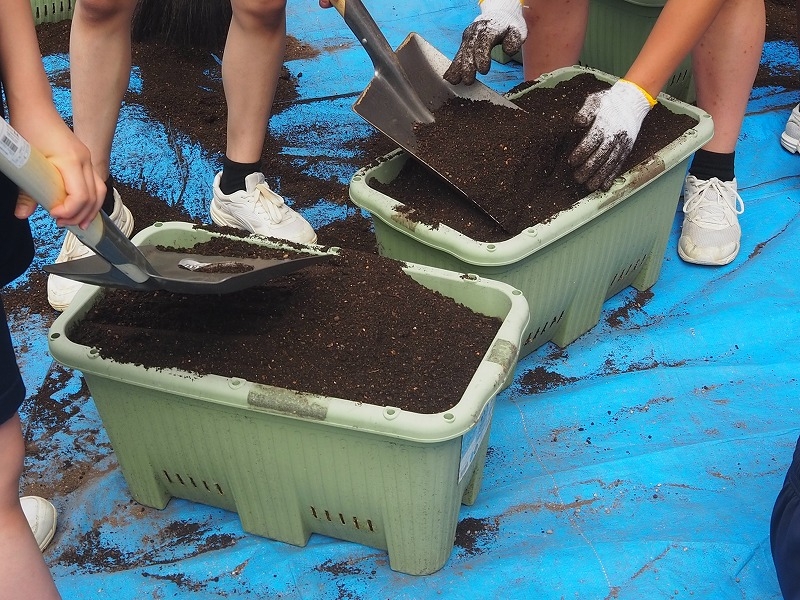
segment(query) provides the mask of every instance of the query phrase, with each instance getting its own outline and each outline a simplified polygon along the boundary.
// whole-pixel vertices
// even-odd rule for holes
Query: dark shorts
[[[783,487],[776,500],[772,514],[770,530],[770,537],[771,549],[781,591],[785,600],[800,600],[800,439],[798,439],[791,464],[788,470]]]
[[[0,297],[0,424],[4,423],[16,413],[25,397],[25,387],[17,363],[7,323],[4,307]]]

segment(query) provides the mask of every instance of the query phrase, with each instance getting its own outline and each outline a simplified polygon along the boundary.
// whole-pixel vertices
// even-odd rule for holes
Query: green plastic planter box
[[[35,24],[38,25],[44,23],[53,23],[72,18],[74,8],[75,0],[31,0],[31,5]]]
[[[83,373],[134,500],[150,507],[163,508],[173,496],[238,512],[244,531],[302,547],[313,532],[387,550],[391,569],[410,574],[429,574],[441,568],[452,552],[460,505],[473,503],[480,487],[496,393],[511,381],[529,314],[523,294],[508,285],[422,266],[406,265],[409,277],[479,312],[502,319],[498,333],[462,397],[446,413],[422,414],[274,387],[214,375],[200,376],[179,370],[151,369],[101,358],[94,349],[70,342],[70,332],[104,291],[85,285],[71,306],[54,323],[49,332],[49,348],[56,361]],[[179,223],[155,224],[135,236],[134,242],[185,248],[214,234]]]
[[[355,173],[350,182],[350,199],[372,216],[380,254],[391,258],[462,272],[467,272],[506,283],[522,291],[529,301],[531,317],[520,357],[551,340],[562,348],[593,327],[599,320],[603,302],[630,285],[642,291],[652,286],[658,279],[690,156],[713,136],[712,118],[702,110],[662,95],[659,101],[674,113],[691,115],[699,121],[697,125],[651,158],[622,175],[608,192],[596,192],[585,197],[572,208],[558,214],[548,222],[532,226],[507,241],[491,243],[475,240],[443,224],[436,227],[413,221],[400,202],[369,186],[371,178],[387,185],[398,175],[409,156],[398,150]],[[605,81],[612,82],[615,77],[583,67],[569,67],[545,75],[529,88],[514,95],[512,99],[541,86],[552,87],[560,81],[588,72]]]
[[[579,64],[621,77],[625,75],[640,51],[660,14],[667,0],[591,0],[589,18]],[[692,73],[691,57],[686,57],[665,86],[663,91],[685,102],[694,102],[695,94]],[[511,60],[522,63],[522,56],[521,52],[512,57],[505,54],[499,45],[492,50],[492,58],[503,65]]]

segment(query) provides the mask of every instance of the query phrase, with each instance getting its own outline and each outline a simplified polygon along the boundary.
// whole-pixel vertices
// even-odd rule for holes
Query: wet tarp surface
[[[46,440],[42,431],[27,431],[42,457],[28,460],[26,478],[57,482],[81,473],[84,482],[72,493],[52,499],[61,513],[58,530],[46,556],[65,599],[234,598],[369,599],[378,598],[582,598],[708,598],[767,599],[780,597],[769,551],[769,515],[800,431],[798,416],[798,261],[800,257],[800,158],[781,149],[778,139],[792,106],[800,100],[797,90],[756,89],[737,149],[737,174],[744,203],[742,249],[733,264],[715,269],[689,265],[677,258],[676,247],[682,213],[676,215],[661,275],[645,302],[636,302],[637,291],[629,288],[606,302],[598,325],[563,350],[549,343],[519,362],[513,383],[497,398],[482,488],[474,505],[462,507],[459,517],[471,543],[456,545],[444,568],[424,578],[391,571],[385,551],[314,534],[303,548],[244,533],[236,513],[174,498],[163,511],[141,506],[131,498],[91,397],[81,388],[80,374],[62,370],[48,355],[43,326],[35,316],[17,315],[13,328],[29,393],[51,392],[68,426]],[[289,34],[323,51],[316,58],[286,63],[294,75],[303,72],[298,90],[303,101],[277,114],[270,126],[277,132],[293,130],[296,145],[285,152],[329,156],[318,176],[348,180],[351,172],[336,165],[348,146],[342,141],[370,130],[352,111],[353,93],[361,91],[372,76],[372,64],[336,11],[289,3]],[[451,57],[474,9],[450,0],[368,5],[394,47],[413,29]],[[173,154],[164,132],[142,118],[141,108],[129,103],[124,109],[114,156],[122,182],[128,170],[159,185],[168,185]],[[210,157],[199,147],[186,147],[190,185],[207,186],[213,175]],[[522,80],[519,64],[495,65],[484,82],[503,92]],[[60,235],[45,218],[35,219],[40,245],[57,253]],[[794,64],[798,53],[791,43],[768,45],[763,59]],[[525,385],[524,375],[539,367],[563,381],[544,390]],[[307,125],[312,119],[341,124],[338,139],[318,139]],[[316,227],[344,215],[321,204],[307,215]],[[51,75],[68,69],[66,56],[45,57]],[[55,97],[66,117],[70,113],[68,90],[57,88]],[[188,207],[202,218],[207,207]],[[54,463],[71,465],[56,471]]]

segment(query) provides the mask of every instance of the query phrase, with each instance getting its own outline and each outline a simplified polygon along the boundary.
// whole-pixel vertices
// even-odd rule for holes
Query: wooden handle
[[[9,124],[0,118],[0,171],[48,211],[61,204],[66,196],[63,180],[59,171],[43,154],[33,147]],[[136,282],[141,283],[149,279],[147,261],[141,253],[103,212],[99,212],[85,230],[75,225],[67,227],[78,239]]]

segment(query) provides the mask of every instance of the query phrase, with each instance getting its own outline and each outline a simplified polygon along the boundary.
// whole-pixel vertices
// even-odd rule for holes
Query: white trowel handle
[[[61,175],[55,166],[40,152],[34,148],[9,124],[0,118],[0,171],[15,183],[45,209],[49,211],[62,202],[66,194]],[[147,272],[147,261],[135,245],[131,242],[101,210],[93,220],[87,229],[83,230],[76,226],[67,227],[78,239],[136,282],[141,283],[149,279]]]

